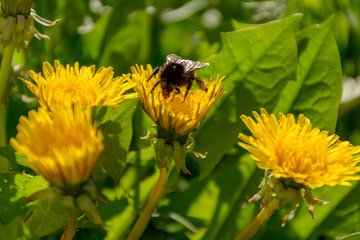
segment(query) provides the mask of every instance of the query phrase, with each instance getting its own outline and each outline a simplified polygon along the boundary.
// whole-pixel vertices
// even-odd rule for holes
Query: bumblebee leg
[[[175,87],[176,92],[177,93],[173,92],[173,96],[171,101],[173,101],[174,98],[176,94],[179,94],[181,92],[179,88],[177,87]]]
[[[147,79],[146,81],[148,82],[155,74],[157,74],[160,69],[160,67],[156,67],[151,74]]]
[[[183,101],[184,102],[191,88],[193,83],[193,79],[189,79],[189,81],[185,94]]]
[[[167,82],[165,81],[167,80],[161,79],[156,82],[155,83],[151,91],[152,94],[153,91],[159,83],[163,82]]]
[[[195,78],[195,79],[200,89],[201,89],[206,92],[207,92],[208,88],[207,88],[202,80],[196,77]]]

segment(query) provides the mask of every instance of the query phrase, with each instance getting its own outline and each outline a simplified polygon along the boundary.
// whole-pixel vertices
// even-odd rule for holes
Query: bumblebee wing
[[[183,64],[185,71],[186,72],[194,71],[195,70],[204,68],[210,65],[208,64],[210,63],[203,63],[198,61],[194,62],[190,60],[183,60],[182,64]]]
[[[175,54],[168,54],[166,58],[166,64],[172,63],[176,63],[181,64],[181,63],[183,60],[183,59]]]

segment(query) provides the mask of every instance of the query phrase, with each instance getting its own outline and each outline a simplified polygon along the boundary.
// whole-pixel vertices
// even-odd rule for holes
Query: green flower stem
[[[6,137],[6,110],[7,110],[4,104],[0,103],[0,147],[4,146],[7,144]],[[8,161],[5,157],[1,156],[0,157],[0,173],[4,173],[9,171],[9,165]]]
[[[69,213],[69,215],[67,225],[63,234],[61,238],[61,240],[72,240],[75,234],[77,223],[77,218],[79,214],[77,209],[74,209],[73,211]]]
[[[248,226],[236,239],[237,240],[247,240],[251,238],[261,227],[279,207],[280,202],[278,198],[273,198],[273,200],[269,203],[267,207],[261,210],[261,211],[257,216]]]
[[[15,42],[13,39],[4,49],[3,53],[3,57],[1,62],[0,75],[0,147],[7,145],[6,126],[6,108],[3,101],[4,94],[7,84],[11,67],[12,59],[15,47]],[[0,156],[0,173],[3,172],[7,172],[9,168],[9,166],[8,162],[6,158]]]
[[[9,75],[11,68],[12,59],[15,47],[15,41],[11,40],[8,45],[4,48],[4,52],[3,57],[1,62],[0,75],[0,96],[1,102],[2,102],[6,86],[8,81]]]
[[[152,191],[152,192],[148,200],[142,213],[136,222],[129,235],[127,239],[128,240],[137,240],[140,238],[144,231],[151,217],[151,215],[156,207],[161,197],[166,185],[170,173],[170,169],[168,170],[164,165],[160,170],[160,172],[158,180]]]

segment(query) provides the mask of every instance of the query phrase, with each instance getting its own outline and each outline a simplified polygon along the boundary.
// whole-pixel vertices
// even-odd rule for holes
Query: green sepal
[[[180,172],[180,168],[185,174],[191,174],[189,170],[186,167],[186,154],[189,152],[195,155],[196,157],[205,158],[206,154],[201,153],[193,151],[195,144],[194,139],[188,134],[180,135],[171,130],[165,129],[158,125],[154,125],[149,128],[146,136],[140,138],[147,140],[154,150],[155,154],[156,165],[160,169],[165,166],[168,170],[171,168],[172,160],[174,160],[177,171]],[[156,134],[151,132],[156,128]]]
[[[103,227],[104,225],[104,224],[100,215],[99,212],[98,212],[95,204],[89,195],[85,193],[84,193],[76,197],[75,201],[80,210],[82,210],[85,214],[93,223],[102,225]]]
[[[24,200],[23,201],[24,204],[32,202],[38,200],[42,199],[46,199],[47,201],[47,207],[46,212],[48,212],[51,207],[52,203],[53,203],[54,199],[62,194],[61,190],[55,187],[52,187],[38,191],[34,193]]]
[[[11,16],[9,17],[7,17],[6,22],[5,20],[4,26],[2,30],[1,38],[1,42],[5,48],[11,40],[12,38],[13,33],[16,27],[16,18]]]
[[[259,187],[260,188],[259,192],[254,195],[248,202],[261,200],[262,198],[261,209],[265,208],[271,202],[274,197],[280,200],[280,206],[289,204],[291,205],[282,216],[282,226],[284,227],[289,215],[297,210],[299,206],[302,199],[304,199],[307,203],[307,208],[311,216],[315,219],[314,208],[315,210],[315,205],[319,205],[328,204],[329,202],[318,199],[312,196],[310,188],[296,182],[291,179],[283,178],[275,178],[271,171],[267,170],[263,179]]]
[[[321,205],[328,204],[331,202],[321,200],[314,197],[313,196],[310,189],[308,187],[304,187],[302,190],[302,196],[307,202],[307,208],[309,212],[313,219],[316,219],[314,212],[316,204],[317,205]]]

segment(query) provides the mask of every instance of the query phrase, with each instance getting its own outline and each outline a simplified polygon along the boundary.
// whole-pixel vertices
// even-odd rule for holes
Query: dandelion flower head
[[[131,99],[137,97],[136,93],[124,93],[133,87],[133,84],[128,81],[130,74],[113,78],[114,73],[112,67],[102,67],[96,71],[94,65],[89,67],[85,66],[80,67],[78,61],[72,66],[68,65],[64,66],[59,63],[56,59],[55,63],[55,67],[51,66],[48,62],[43,62],[43,73],[36,73],[31,70],[27,72],[34,81],[22,79],[30,90],[38,99],[40,105],[48,110],[51,110],[53,104],[69,105],[78,102],[85,106],[108,105],[116,105],[127,99]]]
[[[148,81],[147,80],[153,71],[152,66],[148,65],[146,69],[141,66],[132,67],[132,76],[130,81],[135,83],[134,89],[138,94],[139,98],[143,104],[143,108],[154,122],[155,122],[163,128],[175,132],[176,134],[183,135],[195,130],[204,119],[216,101],[225,91],[221,88],[223,77],[221,79],[218,75],[216,80],[204,83],[209,90],[206,92],[200,89],[191,90],[184,102],[184,94],[171,93],[169,97],[164,98],[161,92],[162,90],[160,86],[157,87],[151,92],[155,83],[159,78],[157,75]]]
[[[53,184],[60,187],[68,185],[76,185],[88,180],[103,149],[103,135],[97,128],[97,123],[93,124],[91,120],[91,108],[84,109],[78,103],[73,106],[54,106],[53,111],[50,112],[41,107],[37,110],[31,110],[28,117],[21,116],[17,127],[18,133],[15,138],[10,139],[10,143],[13,148],[21,153],[26,157],[29,164],[33,170],[47,178]]]
[[[317,128],[311,128],[310,120],[301,113],[296,122],[294,115],[290,114],[285,115],[280,112],[278,121],[274,114],[269,115],[265,109],[261,109],[261,114],[254,112],[255,121],[250,117],[242,115],[241,118],[253,135],[250,136],[240,133],[239,137],[242,141],[239,145],[250,152],[253,159],[257,161],[257,166],[262,169],[271,171],[276,178],[283,178],[290,179],[296,182],[312,189],[326,185],[330,186],[339,185],[350,185],[349,180],[360,180],[360,175],[355,175],[360,169],[357,165],[360,160],[360,148],[352,146],[348,141],[340,141],[337,135],[328,135],[328,131],[321,131]]]

